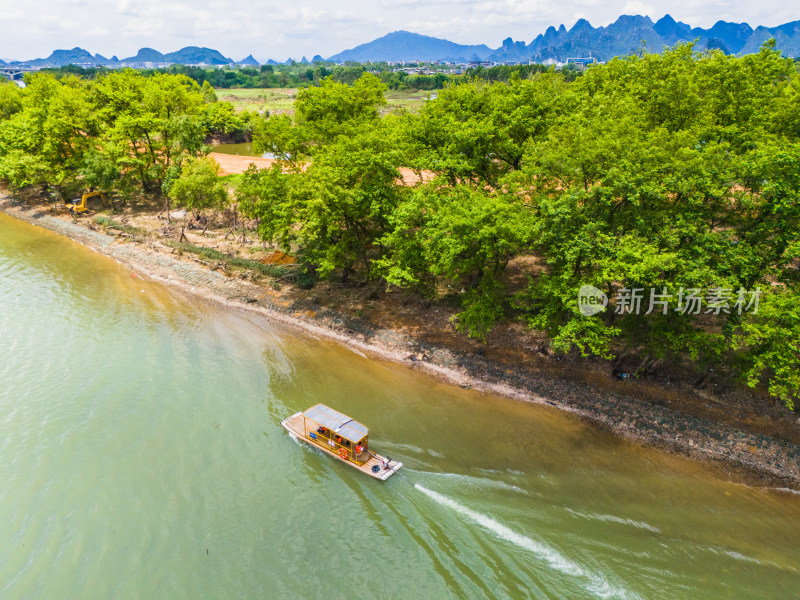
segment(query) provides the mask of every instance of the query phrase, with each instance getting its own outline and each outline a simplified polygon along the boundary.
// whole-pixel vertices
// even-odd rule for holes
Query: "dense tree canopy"
[[[417,113],[377,121],[374,112],[353,110],[362,79],[350,88],[326,82],[298,102],[298,118],[265,125],[260,138],[314,160],[307,168],[275,170],[267,177],[251,172],[246,183],[265,236],[297,252],[324,276],[358,274],[433,297],[458,294],[463,308],[456,318],[458,329],[483,338],[500,319],[519,318],[548,333],[556,350],[610,358],[634,352],[644,367],[658,360],[693,361],[698,372],[728,365],[751,386],[763,382],[790,407],[797,397],[800,356],[795,340],[800,339],[798,268],[800,244],[800,152],[797,66],[766,45],[759,54],[736,58],[717,52],[698,54],[685,44],[663,54],[619,59],[592,68],[573,81],[552,70],[500,84],[480,79],[448,86]],[[539,265],[523,290],[511,288],[505,273],[516,258],[530,257]],[[609,306],[597,315],[583,315],[577,293],[587,284],[607,295]],[[402,166],[426,173],[427,184],[408,186],[389,173]],[[259,176],[270,180],[260,193],[254,183]],[[365,106],[380,104],[382,98],[370,95]]]
[[[162,75],[145,78],[129,69],[89,80],[71,76],[58,79],[47,73],[39,73],[28,76],[26,89],[12,94],[0,93],[0,163],[0,176],[14,187],[41,185],[63,195],[87,187],[107,191],[112,189],[126,196],[140,191],[160,193],[166,182],[179,174],[182,162],[203,152],[203,143],[208,133],[224,119],[215,119],[197,84],[184,76]]]
[[[642,371],[655,362],[691,363],[701,378],[712,369],[722,369],[794,406],[800,394],[800,85],[797,66],[766,44],[760,53],[736,58],[719,52],[695,53],[690,45],[592,66],[580,77],[541,68],[452,80],[416,114],[378,116],[388,78],[351,67],[337,73],[310,66],[312,86],[299,92],[294,116],[237,115],[200,85],[199,73],[137,75],[131,72],[98,75],[94,80],[38,74],[23,92],[0,84],[0,176],[13,186],[44,184],[59,189],[76,185],[167,193],[188,207],[224,200],[215,186],[213,165],[197,160],[207,135],[252,127],[255,146],[281,159],[269,170],[247,170],[235,192],[240,210],[257,221],[261,237],[298,257],[308,273],[358,286],[373,281],[436,299],[458,300],[457,329],[484,340],[498,322],[517,319],[548,335],[554,351],[613,359],[635,355]],[[608,306],[587,312],[579,297],[587,287]],[[272,80],[281,70],[264,68],[247,75]]]

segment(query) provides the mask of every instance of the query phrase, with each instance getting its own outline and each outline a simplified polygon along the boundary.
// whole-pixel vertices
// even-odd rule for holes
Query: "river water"
[[[278,159],[282,157],[270,152],[257,153],[253,149],[253,142],[245,142],[241,143],[218,144],[211,146],[211,151],[217,153],[249,157],[257,157],[273,159]]]
[[[211,147],[212,152],[242,156],[262,156],[262,155],[254,152],[252,142],[246,142],[244,143],[238,143],[218,144]]]
[[[797,598],[800,590],[800,496],[718,481],[697,464],[650,449],[637,448],[551,409],[442,385],[407,367],[376,361],[257,316],[224,310],[139,278],[128,269],[73,242],[0,215],[0,598],[449,598]],[[371,446],[408,466],[386,483],[375,481],[291,439],[279,425],[280,420],[321,400],[371,427]]]

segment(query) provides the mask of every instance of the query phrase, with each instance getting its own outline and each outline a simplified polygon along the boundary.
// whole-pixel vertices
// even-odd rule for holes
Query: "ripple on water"
[[[592,520],[602,521],[622,524],[648,530],[657,533],[661,533],[661,530],[645,522],[628,519],[612,515],[585,513],[568,508],[564,509],[575,517],[577,517]]]

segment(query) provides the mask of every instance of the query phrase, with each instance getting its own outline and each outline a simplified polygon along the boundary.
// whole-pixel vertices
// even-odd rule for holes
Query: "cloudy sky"
[[[666,13],[693,26],[709,27],[719,19],[769,26],[800,19],[800,10],[795,3],[778,0],[747,1],[741,0],[562,0],[351,0],[335,2],[328,0],[291,0],[287,2],[232,0],[0,0],[0,58],[22,60],[48,56],[53,49],[79,46],[93,53],[122,58],[134,55],[140,47],[152,47],[165,53],[191,45],[212,47],[237,61],[251,53],[259,60],[327,56],[400,29],[441,37],[460,43],[499,46],[506,36],[528,43],[550,25],[564,24],[569,28],[578,18],[586,18],[595,26],[610,24],[621,14],[644,14],[656,20]]]

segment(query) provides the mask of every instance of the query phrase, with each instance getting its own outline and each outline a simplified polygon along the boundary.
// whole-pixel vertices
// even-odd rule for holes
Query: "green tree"
[[[0,121],[6,120],[15,114],[21,111],[23,107],[23,94],[21,89],[13,83],[7,81],[4,77],[0,77]]]
[[[179,177],[173,181],[167,196],[178,204],[198,215],[207,209],[223,209],[229,202],[227,187],[219,178],[220,166],[213,158],[206,157],[188,159],[183,165]]]
[[[140,186],[144,191],[158,193],[170,173],[178,169],[185,158],[198,156],[203,150],[203,142],[206,134],[202,119],[205,102],[196,84],[186,77],[177,75],[160,75],[144,78],[132,71],[128,70],[99,78],[95,86],[95,102],[104,125],[101,141],[104,153],[118,170],[122,188],[129,190]]]
[[[383,94],[385,87],[375,75],[365,73],[351,86],[337,82],[330,77],[321,81],[320,87],[305,88],[299,92],[295,106],[297,123],[307,131],[308,137],[313,143],[322,144],[331,142],[341,135],[350,135],[379,120],[377,107],[387,103]]]
[[[88,98],[87,83],[73,76],[57,80],[50,74],[38,73],[28,77],[27,85],[22,96],[22,110],[17,110],[8,118],[0,122],[0,175],[14,187],[40,184],[54,189],[62,195],[72,193],[77,186],[85,155],[98,132],[98,123]]]
[[[389,284],[405,287],[413,286],[427,295],[436,297],[442,289],[458,291],[462,294],[462,312],[456,316],[458,329],[483,340],[495,323],[504,316],[508,302],[502,278],[509,261],[523,250],[530,237],[531,217],[529,208],[508,195],[487,192],[479,188],[463,185],[451,187],[435,183],[412,190],[391,216],[391,229],[381,241],[389,250],[377,267]]]
[[[237,191],[247,213],[260,218],[260,232],[264,240],[280,244],[286,250],[296,251],[305,264],[326,278],[337,273],[346,281],[356,274],[363,283],[370,275],[372,262],[382,256],[383,248],[378,240],[387,232],[388,217],[398,202],[403,189],[400,184],[398,170],[400,155],[395,149],[387,128],[377,121],[374,128],[361,131],[351,136],[342,136],[316,150],[314,161],[304,169],[297,168],[290,172],[289,167],[277,165],[270,171],[247,171]]]
[[[521,168],[525,149],[531,140],[543,138],[559,110],[566,87],[560,74],[546,73],[529,80],[514,79],[508,84],[488,84],[480,80],[446,86],[435,101],[428,101],[418,115],[408,115],[405,120],[405,133],[413,150],[412,155],[413,166],[445,176],[452,185],[462,180],[499,189],[503,176]]]
[[[214,103],[218,102],[218,98],[213,88],[208,81],[203,81],[201,88],[201,92],[206,103]]]
[[[743,380],[752,388],[762,383],[766,384],[771,395],[781,400],[789,410],[795,409],[800,398],[800,290],[795,286],[779,286],[768,291],[761,301],[757,313],[748,313],[733,339],[733,349],[738,351],[737,362]]]
[[[295,236],[294,226],[296,217],[292,205],[292,187],[297,180],[294,173],[288,173],[280,163],[276,163],[269,169],[258,169],[252,164],[245,172],[236,188],[236,196],[242,214],[251,219],[259,219],[258,232],[261,239],[290,250]]]

